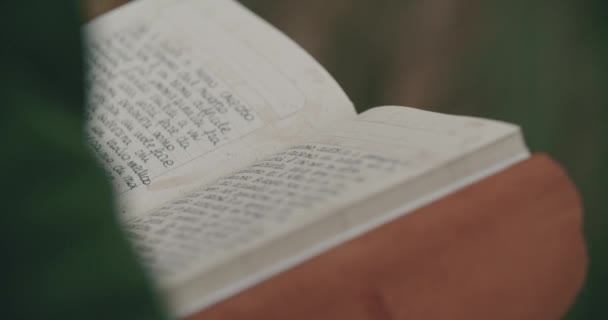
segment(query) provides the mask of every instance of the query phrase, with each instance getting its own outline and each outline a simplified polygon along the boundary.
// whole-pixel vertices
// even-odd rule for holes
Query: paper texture
[[[271,27],[232,1],[151,1],[135,2],[99,18],[86,27],[90,87],[88,96],[90,107],[87,135],[91,145],[113,180],[125,211],[131,215],[145,212],[192,189],[294,142],[317,129],[354,116],[354,107],[331,77],[307,54]]]

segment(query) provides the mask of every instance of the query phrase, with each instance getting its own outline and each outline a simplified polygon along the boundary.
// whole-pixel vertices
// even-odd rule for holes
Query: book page
[[[353,106],[332,78],[305,52],[273,28],[233,1],[211,0],[170,1],[148,0],[133,2],[93,21],[86,27],[89,105],[87,135],[90,144],[115,185],[123,210],[131,214],[140,214],[184,193],[299,140],[313,132],[332,123],[352,118],[355,114]]]
[[[383,206],[392,201],[397,206],[427,195],[448,184],[486,169],[512,157],[521,159],[528,155],[517,126],[487,120],[438,114],[404,107],[382,107],[369,110],[351,121],[320,131],[317,135],[224,177],[152,212],[147,216],[128,221],[127,228],[146,264],[167,284],[188,283],[201,274],[206,275],[203,290],[211,290],[256,272],[291,255],[297,254],[299,250],[361,224],[392,208]],[[369,200],[399,186],[412,187],[385,202]],[[374,204],[368,211],[357,209]],[[197,292],[196,296],[204,296],[204,292]]]

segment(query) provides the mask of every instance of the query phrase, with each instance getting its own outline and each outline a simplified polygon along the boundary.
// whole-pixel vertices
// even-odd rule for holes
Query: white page
[[[85,29],[89,51],[90,80],[89,101],[92,106],[87,131],[90,143],[113,180],[123,208],[128,214],[140,214],[182,194],[297,141],[315,131],[338,121],[352,118],[355,114],[352,104],[328,73],[293,42],[233,1],[209,0],[167,1],[147,0],[132,3],[92,21]]]
[[[196,300],[213,301],[215,292],[255,274],[265,274],[267,269],[316,245],[373,221],[382,220],[382,214],[430,197],[443,188],[466,181],[475,181],[469,178],[506,163],[526,158],[528,153],[518,128],[513,125],[489,120],[445,115],[402,107],[382,107],[369,110],[353,120],[319,132],[316,136],[290,147],[218,180],[156,210],[145,217],[130,220],[127,228],[145,262],[166,287],[177,295],[171,299],[180,309]]]

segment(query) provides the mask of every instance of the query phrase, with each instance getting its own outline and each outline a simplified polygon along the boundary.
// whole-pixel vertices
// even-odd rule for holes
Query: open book
[[[376,107],[357,115],[351,102],[327,72],[298,46],[237,3],[227,0],[193,0],[171,1],[151,0],[133,2],[96,19],[86,26],[89,71],[87,139],[114,183],[124,225],[144,263],[157,279],[176,314],[187,315],[227,297],[330,248],[528,157],[519,127],[485,119],[438,114],[404,107]]]

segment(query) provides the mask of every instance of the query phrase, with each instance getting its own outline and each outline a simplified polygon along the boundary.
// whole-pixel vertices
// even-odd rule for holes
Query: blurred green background
[[[341,85],[360,111],[376,105],[392,104],[412,106],[449,113],[475,115],[509,121],[522,126],[529,146],[534,152],[547,152],[564,165],[578,186],[584,198],[587,236],[591,259],[588,282],[567,319],[608,319],[608,231],[608,206],[603,197],[608,187],[608,0],[526,0],[433,0],[332,0],[241,0],[244,4],[290,36],[323,64]],[[89,0],[87,9],[89,16],[102,12],[124,0]]]

